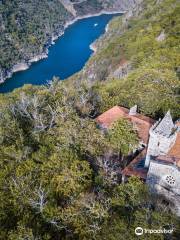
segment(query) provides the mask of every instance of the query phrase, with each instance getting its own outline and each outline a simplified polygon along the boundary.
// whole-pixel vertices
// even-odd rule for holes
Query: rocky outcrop
[[[29,63],[37,62],[38,61],[48,57],[48,51],[46,51],[46,52],[36,56],[29,60]]]
[[[97,51],[97,47],[96,47],[95,43],[93,43],[90,45],[90,49],[95,53]]]
[[[112,77],[119,79],[120,79],[126,76],[131,69],[131,64],[127,61],[123,59],[124,60],[121,60],[119,67],[112,73]]]
[[[151,187],[151,192],[152,192],[159,195],[160,196],[170,203],[170,207],[173,212],[178,216],[180,216],[180,195],[172,191],[168,190],[165,188],[157,184],[158,185],[155,185],[153,189]]]
[[[165,40],[166,36],[165,32],[163,30],[158,37],[155,39],[159,42],[161,42]]]
[[[121,9],[123,11],[130,11],[128,10],[132,9],[137,6],[137,4],[141,3],[143,1],[141,0],[118,0],[114,1],[104,0],[106,1],[102,0],[99,0],[99,2],[101,2],[103,6],[103,8],[107,8],[113,10],[117,9]]]
[[[13,66],[12,71],[14,73],[19,71],[23,71],[27,69],[28,69],[29,65],[28,63],[24,62],[20,63],[19,63]]]
[[[75,8],[74,9],[74,4],[69,0],[60,0],[60,1],[62,4],[67,10],[68,11],[69,11],[75,18],[77,14]]]

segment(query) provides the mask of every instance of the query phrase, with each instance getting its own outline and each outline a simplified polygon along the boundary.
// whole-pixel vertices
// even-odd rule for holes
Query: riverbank
[[[96,41],[94,42],[89,46],[91,50],[95,53],[97,52]],[[105,31],[105,33],[107,33],[109,29],[109,22],[106,26]]]
[[[53,34],[51,38],[45,45],[44,50],[42,53],[35,56],[27,61],[26,61],[22,59],[22,62],[15,65],[12,68],[0,73],[0,84],[4,82],[7,79],[12,77],[13,73],[26,70],[30,67],[32,63],[37,62],[48,57],[48,50],[51,45],[55,44],[55,43],[64,33],[67,28],[71,25],[80,20],[87,18],[93,17],[100,16],[104,14],[110,15],[113,14],[122,14],[126,12],[120,11],[100,11],[102,12],[92,14],[88,14],[83,16],[79,16],[65,23],[63,31],[61,31],[57,34]],[[92,51],[96,52],[96,48],[90,45],[90,47],[92,50]],[[107,31],[107,26],[106,29]]]

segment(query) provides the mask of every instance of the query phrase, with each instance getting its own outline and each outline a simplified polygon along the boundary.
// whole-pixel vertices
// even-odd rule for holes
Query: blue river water
[[[111,19],[115,16],[120,14],[113,14],[111,15],[105,14],[99,16],[86,18],[78,21],[71,25],[66,29],[64,34],[57,40],[55,44],[50,47],[49,50],[48,58],[44,59],[32,64],[29,69],[20,72],[14,73],[12,77],[8,79],[2,84],[0,84],[0,93],[5,93],[9,92],[26,84],[30,84],[39,85],[45,84],[55,76],[63,80],[67,78],[77,72],[81,70],[93,52],[90,48],[90,44],[94,42],[97,38],[105,32],[106,26]]]

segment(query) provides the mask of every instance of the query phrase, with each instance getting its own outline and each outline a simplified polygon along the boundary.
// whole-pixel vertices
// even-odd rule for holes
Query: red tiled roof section
[[[142,159],[146,157],[146,153],[147,149],[146,148],[135,158],[134,159],[122,172],[122,175],[129,176],[136,176],[141,178],[142,179],[146,179],[147,175],[147,172],[148,170],[144,168],[136,168],[137,164],[142,161]]]
[[[175,143],[169,151],[168,154],[168,156],[172,156],[175,157],[180,158],[180,132],[178,132]]]
[[[152,119],[148,117],[141,115],[142,114],[129,115],[129,109],[123,107],[115,106],[114,107],[105,112],[98,117],[96,119],[97,123],[103,127],[105,128],[109,128],[114,122],[122,118],[124,118],[128,120],[132,123],[134,127],[137,131],[139,137],[146,145],[148,142],[149,134],[149,130],[155,121]]]
[[[180,158],[176,156],[174,156],[168,155],[170,156],[166,155],[161,156],[163,155],[159,156],[155,159],[155,161],[162,162],[163,165],[165,163],[178,166],[180,169]]]
[[[131,177],[129,176],[135,176],[140,178],[146,180],[147,176],[147,171],[148,173],[147,169],[143,168],[144,169],[137,169],[139,170],[135,169],[126,169],[126,171],[124,171],[124,175],[127,176]]]
[[[137,115],[129,116],[127,117],[131,119],[130,120],[137,131],[139,137],[142,141],[142,142],[146,144],[148,143],[149,135],[149,131],[151,127],[154,123],[155,121],[152,119],[148,117],[144,116],[140,114],[135,114]]]
[[[177,123],[176,121],[176,126],[180,127],[180,121],[178,121]]]
[[[121,66],[123,66],[127,64],[128,62],[124,57],[122,60],[121,58],[120,65]]]
[[[129,111],[128,109],[122,107],[116,106],[114,106],[114,107],[108,110],[96,118],[96,122],[101,125],[102,125],[102,127],[108,128],[116,121],[127,116]]]
[[[156,161],[164,162],[168,163],[173,164],[176,162],[177,158],[173,156],[164,155],[160,155],[156,157],[155,160]]]

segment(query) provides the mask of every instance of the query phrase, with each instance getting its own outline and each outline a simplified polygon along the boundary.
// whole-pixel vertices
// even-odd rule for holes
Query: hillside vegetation
[[[177,119],[180,115],[179,93],[180,85],[179,76],[180,68],[180,40],[179,36],[180,28],[180,5],[178,1],[174,0],[154,1],[146,1],[137,8],[135,13],[131,13],[136,17],[129,17],[129,15],[117,18],[110,24],[108,33],[96,42],[97,52],[90,60],[83,71],[75,77],[82,80],[86,79],[87,83],[91,85],[93,81],[99,83],[97,87],[101,97],[102,103],[100,111],[103,111],[114,105],[119,104],[129,107],[138,103],[140,110],[146,114],[153,116],[162,116],[169,108]],[[119,71],[120,78],[114,73]]]
[[[121,170],[127,163],[125,156],[131,153],[138,143],[137,134],[132,125],[125,120],[117,121],[105,135],[98,129],[94,120],[97,115],[116,104],[129,107],[134,104],[138,104],[140,111],[150,116],[158,118],[170,108],[175,120],[180,116],[180,108],[179,95],[180,91],[179,72],[179,34],[180,30],[179,13],[179,1],[173,0],[156,1],[148,0],[136,8],[133,13],[113,20],[109,26],[109,30],[107,34],[97,41],[97,51],[82,71],[71,78],[62,82],[55,78],[50,85],[38,87],[27,85],[9,94],[0,95],[0,239],[16,240],[21,239],[56,240],[67,239],[71,240],[86,239],[98,240],[137,239],[134,231],[137,226],[149,229],[156,229],[165,228],[174,230],[172,235],[157,234],[145,235],[141,239],[179,239],[180,233],[180,220],[171,212],[170,207],[163,199],[150,193],[146,185],[136,178],[130,178],[128,183],[121,184]],[[125,66],[127,71],[117,78],[114,73],[117,69],[121,72],[121,65]],[[128,62],[129,66],[124,65]]]

